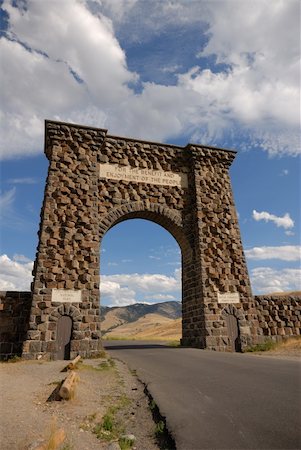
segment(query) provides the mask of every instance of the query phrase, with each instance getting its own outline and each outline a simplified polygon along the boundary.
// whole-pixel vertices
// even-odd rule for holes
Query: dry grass
[[[65,433],[64,429],[60,428],[61,429],[57,429],[56,419],[54,419],[51,429],[51,433],[47,444],[46,445],[45,449],[50,450],[55,450],[59,448],[60,446],[64,441],[66,436]]]
[[[53,417],[52,419],[49,436],[48,437],[45,441],[35,448],[35,450],[58,450],[65,440],[66,436],[64,429],[60,428],[59,430],[57,427],[57,421],[56,417]]]
[[[301,337],[293,337],[289,338],[283,342],[279,343],[276,344],[275,349],[276,350],[285,352],[292,351],[300,351],[301,353]]]
[[[291,356],[301,356],[301,336],[297,336],[293,337],[288,337],[285,341],[281,342],[275,342],[268,338],[264,343],[249,347],[246,352],[263,352],[274,355]]]
[[[258,297],[265,296],[301,296],[301,291],[288,291],[286,292],[276,292],[265,294],[258,295],[260,296]]]
[[[114,339],[149,340],[179,340],[182,336],[182,319],[170,319],[158,314],[148,314],[134,322],[121,325],[110,332],[106,333],[103,337],[106,339]]]

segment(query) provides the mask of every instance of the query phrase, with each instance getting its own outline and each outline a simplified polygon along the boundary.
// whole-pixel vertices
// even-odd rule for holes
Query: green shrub
[[[276,343],[270,340],[267,341],[263,343],[248,347],[246,350],[246,352],[261,352],[268,351],[274,349],[277,345]]]

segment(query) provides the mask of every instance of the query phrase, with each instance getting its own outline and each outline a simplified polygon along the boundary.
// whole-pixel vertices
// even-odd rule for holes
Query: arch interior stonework
[[[106,130],[52,121],[45,121],[45,153],[49,160],[49,167],[40,222],[39,241],[34,269],[34,281],[32,287],[31,319],[23,351],[24,358],[35,358],[40,355],[50,358],[54,357],[56,341],[56,319],[62,314],[71,315],[74,325],[71,347],[71,355],[94,356],[102,349],[99,312],[99,295],[100,242],[105,233],[116,224],[131,218],[144,218],[163,226],[177,240],[182,252],[182,344],[190,346],[225,351],[226,329],[224,325],[224,314],[233,309],[240,322],[242,347],[249,345],[256,339],[258,323],[242,246],[229,175],[229,168],[235,157],[234,151],[192,144],[182,147],[109,135]]]

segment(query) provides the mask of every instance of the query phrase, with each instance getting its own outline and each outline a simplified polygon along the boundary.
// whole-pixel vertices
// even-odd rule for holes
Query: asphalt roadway
[[[277,449],[301,449],[301,397],[300,388],[301,362],[296,359],[288,359],[249,354],[221,353],[189,348],[173,348],[151,342],[123,341],[106,341],[105,346],[112,356],[126,362],[131,369],[136,370],[139,379],[145,384],[166,420],[167,426],[176,443],[177,450],[209,450],[260,449],[270,450]]]

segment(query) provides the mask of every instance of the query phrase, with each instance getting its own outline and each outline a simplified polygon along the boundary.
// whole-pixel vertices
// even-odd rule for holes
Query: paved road
[[[148,342],[113,341],[104,343],[112,356],[123,360],[133,369],[137,370],[138,377],[147,385],[148,389],[158,406],[162,415],[166,417],[167,425],[175,440],[178,450],[197,450],[208,449],[212,450],[257,449],[301,449],[300,425],[301,421],[301,402],[300,385],[301,361],[243,354],[220,353],[188,348],[172,348]]]

